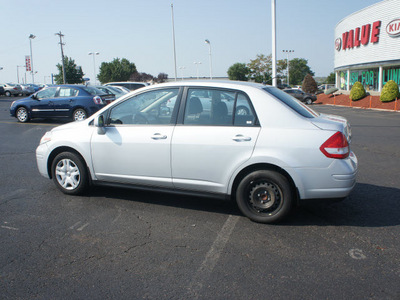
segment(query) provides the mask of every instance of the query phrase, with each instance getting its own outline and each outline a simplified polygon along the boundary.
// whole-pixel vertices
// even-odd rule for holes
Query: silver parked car
[[[351,192],[356,183],[357,159],[350,148],[351,131],[348,122],[342,117],[319,114],[279,89],[254,83],[207,81],[187,81],[162,84],[144,88],[120,98],[85,120],[56,127],[44,135],[36,151],[37,164],[41,175],[51,179],[62,192],[73,195],[83,193],[90,184],[121,185],[154,190],[182,192],[234,199],[242,213],[253,221],[266,223],[275,222],[286,216],[294,204],[309,199],[344,198]]]
[[[7,84],[1,84],[0,87],[1,85],[4,89],[4,94],[8,97],[13,96],[17,96],[21,94],[22,94],[22,89],[19,85],[10,83],[5,83]]]

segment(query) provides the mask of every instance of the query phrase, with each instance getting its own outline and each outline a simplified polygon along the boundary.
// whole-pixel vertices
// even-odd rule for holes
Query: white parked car
[[[151,86],[123,96],[84,121],[70,123],[54,128],[43,136],[36,151],[36,157],[39,170],[42,175],[53,180],[57,187],[66,194],[82,194],[89,184],[121,185],[154,190],[225,197],[235,200],[242,213],[254,221],[267,223],[279,221],[288,214],[292,206],[306,199],[344,198],[351,192],[356,183],[357,161],[349,146],[351,133],[349,123],[342,117],[319,114],[279,89],[254,83],[206,81],[182,81]]]

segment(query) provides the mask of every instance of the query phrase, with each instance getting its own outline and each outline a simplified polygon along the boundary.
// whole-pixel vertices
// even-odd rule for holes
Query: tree
[[[256,82],[260,83],[262,82],[271,83],[272,77],[272,56],[271,54],[267,56],[266,56],[262,54],[258,54],[256,59],[249,61],[251,62],[247,64],[247,66],[249,70],[249,77]]]
[[[312,93],[314,94],[318,89],[317,84],[313,77],[309,74],[307,74],[304,79],[303,83],[302,84],[302,90],[307,93]]]
[[[99,81],[102,83],[117,81],[128,81],[130,77],[133,73],[137,72],[135,64],[124,58],[120,60],[119,58],[115,58],[112,62],[103,62],[100,67],[100,71],[98,77]]]
[[[148,82],[153,80],[155,78],[150,74],[148,74],[143,72],[139,73],[140,72],[135,72],[130,76],[129,80],[131,81],[142,82]]]
[[[229,68],[227,72],[228,75],[230,80],[247,81],[248,81],[248,77],[247,76],[249,73],[249,68],[243,63],[236,63],[230,67]]]
[[[333,72],[331,72],[327,78],[326,81],[327,84],[335,84],[336,78],[335,73]]]
[[[159,73],[156,79],[155,80],[156,82],[161,83],[162,83],[168,80],[168,74],[164,73]]]
[[[291,84],[296,85],[301,85],[306,75],[309,74],[314,77],[314,73],[311,69],[307,64],[309,62],[305,59],[301,58],[295,58],[291,60],[290,59],[289,66],[289,79]]]
[[[64,58],[65,73],[66,75],[65,82],[67,83],[74,84],[83,83],[83,75],[84,75],[81,67],[76,65],[74,60],[66,56]],[[57,84],[62,84],[63,82],[63,75],[62,64],[57,64],[57,66],[59,73],[55,76],[55,80]]]

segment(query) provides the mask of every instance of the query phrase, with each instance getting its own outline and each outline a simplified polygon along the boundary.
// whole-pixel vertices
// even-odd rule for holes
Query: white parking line
[[[230,215],[222,227],[210,249],[206,255],[205,258],[194,276],[188,288],[188,299],[198,299],[199,295],[204,283],[207,281],[214,269],[225,246],[228,241],[233,230],[240,217]]]
[[[18,228],[17,228],[6,226],[1,226],[1,228],[12,230],[16,230],[16,231],[20,229]]]

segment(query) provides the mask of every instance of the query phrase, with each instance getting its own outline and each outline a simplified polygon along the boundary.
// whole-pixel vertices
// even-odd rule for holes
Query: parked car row
[[[24,96],[22,95],[28,96],[40,90],[40,86],[33,84],[20,84],[6,83],[4,84],[0,84],[0,95],[4,95],[8,97],[15,96]]]

